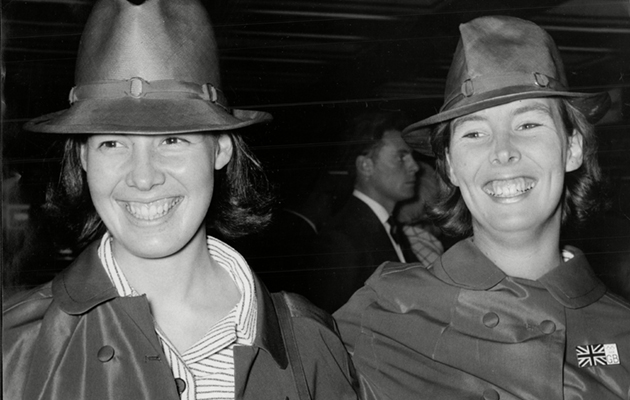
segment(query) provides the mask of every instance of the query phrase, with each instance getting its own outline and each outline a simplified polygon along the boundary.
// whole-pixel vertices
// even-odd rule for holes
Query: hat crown
[[[137,5],[126,0],[103,0],[96,4],[86,25],[80,44],[75,74],[75,82],[77,86],[97,82],[115,80],[128,80],[135,77],[140,77],[148,81],[163,80],[172,80],[202,84],[210,83],[216,86],[220,85],[220,78],[216,43],[206,10],[195,0],[147,0]]]
[[[566,89],[567,85],[563,64],[559,53],[551,37],[541,28],[532,22],[513,17],[501,16],[489,16],[475,19],[460,26],[461,37],[457,46],[447,78],[445,92],[445,102],[442,110],[447,110],[456,106],[459,101],[455,101],[462,93],[462,87],[466,81],[477,82],[474,95],[488,91],[521,84],[534,86],[536,83],[534,75],[539,74],[556,81],[558,85],[555,89]],[[512,78],[499,79],[503,76]]]

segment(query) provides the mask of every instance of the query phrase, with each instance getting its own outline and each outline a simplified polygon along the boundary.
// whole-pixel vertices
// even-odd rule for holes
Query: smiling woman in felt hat
[[[76,85],[70,93],[71,108],[30,120],[25,129],[67,136],[60,188],[51,196],[50,209],[80,214],[81,240],[94,240],[69,268],[51,282],[6,302],[3,317],[3,345],[4,399],[272,399],[287,398],[356,399],[352,369],[331,317],[295,295],[270,295],[237,251],[207,234],[207,225],[227,236],[239,236],[264,226],[269,219],[267,196],[259,165],[242,140],[238,129],[271,119],[265,112],[230,109],[221,91],[216,46],[210,23],[203,7],[193,0],[101,0],[95,5],[82,37],[76,69]]]
[[[436,166],[442,180],[442,196],[433,211],[436,223],[452,235],[469,237],[453,246],[429,268],[411,264],[387,264],[381,267],[336,315],[343,338],[352,355],[366,398],[417,399],[627,399],[630,392],[630,304],[608,291],[591,270],[583,253],[573,247],[560,248],[559,240],[562,224],[583,221],[598,208],[598,186],[601,179],[592,124],[604,115],[611,101],[606,93],[579,93],[569,91],[558,51],[549,35],[535,24],[517,18],[497,16],[479,18],[460,26],[461,37],[446,83],[445,103],[439,113],[405,129],[405,140],[418,151],[436,157]]]

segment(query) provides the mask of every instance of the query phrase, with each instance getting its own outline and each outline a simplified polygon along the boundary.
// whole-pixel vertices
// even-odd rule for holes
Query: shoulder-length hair
[[[583,135],[583,164],[576,170],[565,174],[564,191],[562,198],[562,223],[563,227],[570,225],[578,227],[584,224],[590,216],[600,211],[605,205],[605,201],[600,194],[604,184],[597,156],[597,142],[593,125],[589,123],[584,115],[563,98],[557,99],[559,113],[568,140],[574,129]],[[433,131],[431,135],[431,145],[436,157],[436,169],[440,177],[440,192],[437,203],[428,211],[431,218],[447,235],[457,237],[472,236],[472,216],[462,197],[459,188],[451,183],[448,173],[448,164],[445,156],[449,150],[452,128],[452,120],[439,124]]]
[[[206,218],[207,229],[218,234],[224,238],[235,238],[262,230],[271,221],[271,208],[273,201],[270,184],[265,175],[261,164],[251,151],[240,135],[232,132],[222,132],[230,137],[234,146],[231,159],[225,168],[215,172],[213,197]],[[104,232],[105,228],[91,200],[85,172],[81,163],[81,145],[87,142],[88,135],[74,135],[66,139],[59,182],[48,187],[44,208],[52,218],[64,224],[75,237],[79,246],[86,244]]]

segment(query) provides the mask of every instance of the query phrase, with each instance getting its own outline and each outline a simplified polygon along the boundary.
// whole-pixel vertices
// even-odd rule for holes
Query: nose
[[[151,190],[155,186],[163,184],[165,180],[165,175],[161,169],[159,163],[158,156],[152,149],[145,146],[140,146],[134,145],[134,150],[132,154],[132,158],[129,163],[130,167],[126,177],[126,182],[130,187],[134,187],[140,190],[145,191]]]
[[[494,140],[494,147],[491,153],[491,163],[496,164],[514,163],[520,160],[521,156],[520,152],[514,142],[513,136],[506,132],[502,132],[495,135]]]

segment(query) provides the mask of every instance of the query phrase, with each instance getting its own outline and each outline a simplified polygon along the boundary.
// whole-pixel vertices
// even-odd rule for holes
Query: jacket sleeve
[[[330,315],[312,305],[308,300],[301,296],[290,293],[287,298],[293,322],[293,328],[311,395],[313,400],[346,399],[357,399],[358,385],[351,360],[342,343],[334,321]]]
[[[32,358],[33,350],[38,337],[44,316],[52,301],[51,285],[47,284],[37,289],[14,296],[5,303],[3,309],[2,347],[3,351],[3,399],[21,399]]]

